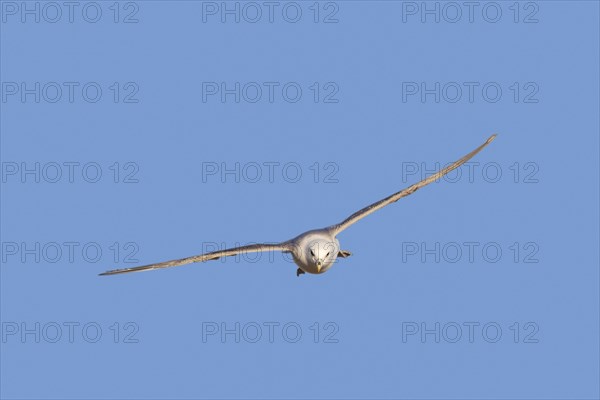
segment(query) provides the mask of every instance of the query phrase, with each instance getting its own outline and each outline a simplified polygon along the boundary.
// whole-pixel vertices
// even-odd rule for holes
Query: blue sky
[[[1,398],[599,398],[598,122],[598,2],[477,2],[470,8],[462,3],[367,1],[244,3],[151,1],[76,3],[72,9],[59,3],[2,2],[1,47],[1,319],[2,323]],[[354,253],[323,275],[295,277],[296,266],[281,255],[227,259],[168,270],[101,278],[101,271],[189,256],[224,246],[286,240],[306,230],[337,223],[360,208],[413,183],[478,146],[493,132],[499,138],[458,172],[366,218],[338,236],[343,248]]]

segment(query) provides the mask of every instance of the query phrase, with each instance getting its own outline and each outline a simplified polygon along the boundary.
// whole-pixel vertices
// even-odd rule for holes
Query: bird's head
[[[317,271],[320,273],[322,269],[324,270],[328,268],[332,263],[335,259],[337,255],[336,244],[332,242],[324,240],[316,240],[309,245],[309,258],[317,268]]]

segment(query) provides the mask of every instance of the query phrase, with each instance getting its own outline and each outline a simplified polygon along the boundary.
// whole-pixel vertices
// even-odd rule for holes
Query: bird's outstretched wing
[[[198,262],[203,262],[218,259],[222,257],[232,256],[245,253],[252,253],[270,251],[290,251],[290,245],[286,242],[282,243],[276,244],[255,244],[206,253],[204,254],[159,263],[136,267],[121,269],[110,270],[98,275],[111,275],[159,269],[183,265]]]
[[[370,214],[413,193],[419,189],[437,180],[453,170],[459,167],[474,156],[495,139],[496,135],[494,134],[487,139],[485,143],[484,143],[474,150],[445,168],[423,180],[366,207],[356,212],[340,223],[332,226],[328,228],[334,236],[347,228],[356,222]]]

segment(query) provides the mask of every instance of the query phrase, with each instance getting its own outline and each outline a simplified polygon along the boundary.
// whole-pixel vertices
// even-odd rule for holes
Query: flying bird
[[[295,275],[299,276],[304,273],[321,274],[329,270],[338,257],[345,258],[351,255],[350,251],[341,250],[337,235],[358,221],[378,210],[401,199],[413,193],[419,189],[437,180],[460,166],[469,160],[495,139],[495,134],[487,139],[484,143],[468,154],[436,173],[406,188],[368,206],[354,213],[340,223],[325,228],[307,231],[292,239],[284,242],[273,244],[255,244],[216,251],[194,256],[159,263],[136,267],[106,271],[99,275],[111,275],[160,269],[178,266],[198,262],[202,262],[245,253],[252,253],[270,251],[279,251],[291,254],[298,268]]]

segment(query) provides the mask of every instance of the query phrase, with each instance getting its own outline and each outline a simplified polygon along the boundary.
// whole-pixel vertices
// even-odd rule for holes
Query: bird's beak
[[[319,273],[320,271],[322,266],[322,262],[320,261],[318,261],[317,264],[317,269]]]

